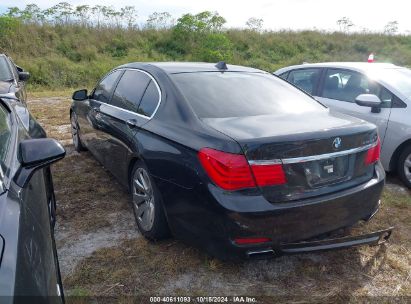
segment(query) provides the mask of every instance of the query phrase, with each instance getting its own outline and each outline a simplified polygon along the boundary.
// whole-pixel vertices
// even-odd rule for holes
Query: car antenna
[[[221,62],[218,62],[215,66],[217,69],[222,70],[226,70],[228,69],[227,64],[223,61],[219,61]]]

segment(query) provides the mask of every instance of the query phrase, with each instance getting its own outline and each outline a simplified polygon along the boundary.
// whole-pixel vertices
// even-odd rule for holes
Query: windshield
[[[406,68],[398,68],[394,69],[384,69],[378,74],[378,78],[382,81],[388,84],[399,91],[403,95],[408,97],[411,96],[411,70]]]
[[[238,117],[279,114],[296,113],[302,113],[324,109],[324,107],[313,99],[286,82],[277,78],[273,75],[262,73],[230,72],[199,72],[197,73],[184,73],[174,74],[171,76],[179,88],[193,108],[198,117],[203,118],[217,118]]]
[[[0,81],[9,81],[13,79],[13,76],[8,65],[6,60],[4,56],[0,56]]]

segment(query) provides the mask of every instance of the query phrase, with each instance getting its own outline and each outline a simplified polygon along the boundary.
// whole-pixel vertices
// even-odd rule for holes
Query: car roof
[[[214,72],[221,71],[216,67],[216,63],[189,62],[135,62],[133,63],[129,63],[121,66],[118,68],[139,68],[143,69],[148,66],[156,67],[162,70],[168,74],[182,73],[205,72]],[[262,73],[266,73],[264,71],[252,68],[242,66],[227,64],[227,72],[245,72]]]
[[[282,73],[294,69],[310,68],[317,67],[334,67],[332,68],[350,69],[365,73],[366,72],[374,70],[402,68],[402,67],[389,63],[384,63],[352,62],[323,62],[321,63],[304,63],[304,64],[285,67],[276,71],[275,74]]]

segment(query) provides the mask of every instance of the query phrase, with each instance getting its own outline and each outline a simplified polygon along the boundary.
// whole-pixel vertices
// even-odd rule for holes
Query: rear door
[[[126,183],[128,175],[128,163],[126,160],[130,158],[135,140],[135,134],[141,126],[148,122],[154,113],[159,103],[160,96],[158,86],[153,77],[145,71],[134,69],[126,69],[115,89],[111,100],[108,103],[100,105],[101,123],[104,127],[105,133],[104,142],[100,145],[106,149],[104,152],[105,157],[104,162],[105,166],[121,181]]]
[[[379,134],[382,141],[385,137],[385,133],[387,128],[393,99],[393,94],[376,82],[371,80],[366,76],[355,71],[340,69],[327,69],[320,87],[319,96],[315,98],[330,108],[339,112],[357,117],[375,124],[378,128]],[[376,111],[369,107],[358,106],[355,102],[355,98],[361,94],[373,94],[379,96],[383,103],[380,111]]]
[[[59,276],[57,256],[52,228],[48,194],[50,185],[48,184],[45,169],[35,172],[27,186],[21,190],[20,199],[21,208],[20,213],[19,240],[18,245],[16,278],[15,293],[21,295],[36,295],[40,296],[51,303],[61,303],[59,298],[61,291]],[[50,300],[49,296],[55,296]]]

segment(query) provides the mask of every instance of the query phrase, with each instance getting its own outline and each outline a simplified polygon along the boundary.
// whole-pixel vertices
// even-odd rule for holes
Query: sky
[[[391,21],[399,21],[399,32],[406,33],[411,30],[411,21],[410,14],[411,2],[404,0],[340,0],[249,0],[245,1],[239,0],[122,0],[65,0],[74,6],[84,4],[93,5],[97,4],[111,6],[118,8],[128,5],[135,6],[139,14],[138,22],[143,23],[152,12],[162,12],[167,11],[177,18],[184,13],[197,13],[205,10],[216,11],[227,20],[226,27],[244,27],[249,17],[263,18],[264,22],[264,28],[271,30],[287,29],[300,30],[304,29],[335,30],[339,28],[336,21],[343,17],[347,17],[354,23],[356,32],[366,28],[372,31],[383,31],[385,25]],[[16,6],[23,8],[26,4],[35,3],[43,9],[54,5],[64,0],[0,0],[0,12],[4,12],[7,7]]]

